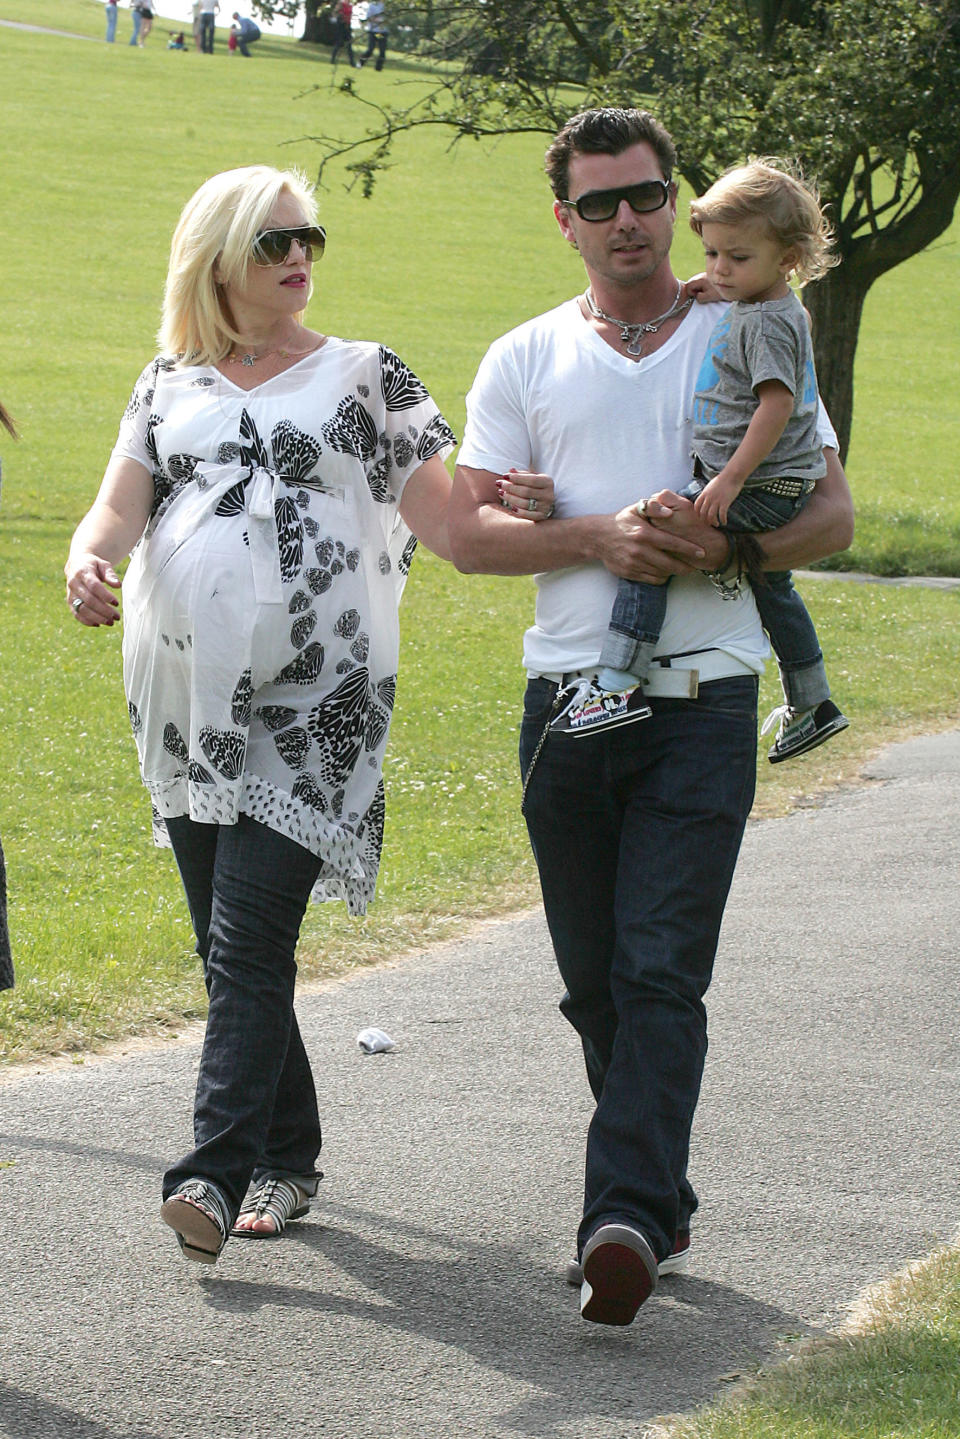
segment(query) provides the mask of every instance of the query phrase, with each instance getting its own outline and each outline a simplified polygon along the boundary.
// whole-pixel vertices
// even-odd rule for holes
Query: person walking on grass
[[[817,384],[807,315],[787,281],[792,274],[805,283],[816,280],[834,264],[829,229],[813,191],[773,162],[755,161],[729,171],[700,198],[691,202],[691,224],[704,243],[707,278],[730,306],[712,333],[698,378],[693,407],[693,482],[680,492],[701,516],[729,535],[752,582],[760,618],[778,659],[785,702],[764,721],[763,734],[779,720],[779,730],[768,757],[773,764],[803,754],[847,727],[848,721],[833,702],[815,626],[789,572],[763,571],[763,550],[750,536],[775,529],[800,512],[826,471],[817,428]],[[577,737],[645,719],[653,712],[644,700],[644,685],[658,648],[667,602],[667,587],[620,580],[596,681],[586,680],[553,725],[559,733]],[[718,580],[721,595],[730,592],[725,582]]]
[[[117,23],[118,9],[117,0],[106,0],[105,11],[106,26],[105,43],[115,43]]]
[[[689,305],[669,262],[676,212],[675,147],[664,127],[646,112],[608,108],[580,113],[564,125],[546,153],[559,234],[582,256],[589,291],[513,331],[490,347],[467,399],[467,423],[451,496],[449,531],[454,561],[462,571],[536,576],[536,617],[523,642],[527,684],[520,740],[525,814],[564,992],[560,1008],[579,1035],[595,1107],[587,1135],[583,1210],[568,1276],[579,1285],[581,1317],[599,1324],[628,1325],[657,1285],[660,1272],[685,1264],[698,1200],[687,1173],[690,1136],[706,1051],[705,1005],[723,912],[755,786],[757,686],[767,648],[749,581],[726,601],[709,577],[729,573],[733,545],[679,490],[688,482],[694,387],[707,341],[723,311],[718,304]],[[552,720],[583,678],[595,678],[618,579],[670,583],[661,641],[647,686],[648,720],[573,743],[551,730]],[[767,565],[779,571],[823,557],[850,544],[852,509],[832,429],[822,413],[819,428],[827,471],[799,516],[763,538]],[[514,495],[550,474],[555,483],[556,517],[534,528],[514,526],[499,500],[510,467]],[[636,513],[637,487],[647,499],[645,515]]]
[[[214,54],[216,15],[220,12],[219,0],[199,0],[199,10],[200,44],[201,52],[207,54]]]
[[[194,1107],[194,1147],[164,1174],[161,1214],[188,1259],[213,1264],[230,1236],[271,1239],[308,1211],[319,1181],[320,1123],[315,1085],[294,1012],[297,939],[308,899],[343,900],[353,915],[363,914],[374,896],[384,827],[383,761],[395,699],[400,599],[418,538],[447,558],[448,454],[454,437],[423,384],[387,347],[328,336],[303,324],[314,272],[326,244],[311,186],[298,174],[255,165],[214,176],[187,202],[172,240],[160,338],[162,350],[136,381],[97,499],[76,530],[65,569],[70,612],[86,627],[111,626],[118,617],[118,564],[134,550],[123,584],[124,683],[143,778],[152,800],[157,843],[171,845],[184,886],[210,1000]]]

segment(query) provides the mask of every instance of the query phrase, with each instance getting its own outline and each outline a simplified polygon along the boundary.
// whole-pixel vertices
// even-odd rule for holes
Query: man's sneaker
[[[688,1265],[690,1248],[690,1229],[678,1230],[673,1248],[668,1256],[658,1264],[658,1273],[660,1277],[685,1271]],[[582,1268],[579,1260],[574,1259],[567,1263],[565,1271],[566,1282],[572,1287],[580,1288],[583,1279]]]
[[[568,704],[551,724],[557,733],[579,737],[651,717],[652,710],[645,702],[640,685],[621,691],[607,691],[600,688],[594,681],[584,680],[573,694]]]
[[[658,1281],[657,1261],[648,1241],[640,1231],[624,1224],[610,1223],[601,1226],[591,1235],[584,1248],[582,1258],[581,1317],[590,1322],[615,1326],[630,1325],[641,1306],[655,1289]]]
[[[848,727],[849,721],[831,700],[825,700],[813,709],[798,711],[787,705],[776,708],[765,720],[760,733],[765,734],[778,719],[780,723],[775,741],[768,753],[769,763],[777,763],[813,749],[835,734]]]

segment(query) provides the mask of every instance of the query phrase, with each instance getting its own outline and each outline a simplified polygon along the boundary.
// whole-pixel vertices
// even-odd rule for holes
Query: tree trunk
[[[854,264],[845,264],[838,269],[832,269],[819,281],[806,287],[803,292],[803,301],[811,316],[816,367],[820,392],[838,436],[840,461],[845,461],[849,446],[852,426],[854,386],[853,382],[854,362],[864,302],[871,281],[857,273]]]
[[[328,5],[321,4],[321,0],[305,0],[304,13],[304,31],[300,38],[303,42],[322,44],[332,44],[332,39]]]

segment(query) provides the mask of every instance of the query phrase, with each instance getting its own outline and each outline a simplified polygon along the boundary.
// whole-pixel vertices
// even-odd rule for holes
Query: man
[[[199,0],[199,16],[201,49],[202,53],[214,54],[214,47],[216,15],[219,11],[219,0]]]
[[[240,16],[239,12],[233,12],[232,18],[233,22],[232,28],[236,34],[238,46],[241,56],[250,57],[249,45],[255,42],[261,38],[261,31],[252,19]]]
[[[468,397],[468,419],[449,512],[453,558],[461,570],[538,576],[537,620],[524,639],[528,682],[520,749],[527,821],[564,993],[560,1008],[579,1033],[596,1106],[587,1138],[584,1210],[577,1243],[582,1317],[593,1322],[628,1325],[665,1271],[684,1264],[696,1198],[686,1174],[690,1132],[706,1051],[705,993],[710,981],[720,923],[755,785],[757,678],[768,650],[749,587],[724,577],[732,552],[727,540],[675,493],[688,481],[691,404],[700,363],[720,306],[688,304],[669,262],[676,213],[675,150],[667,131],[645,112],[609,109],[574,116],[546,152],[559,232],[582,256],[590,289],[493,344]],[[646,697],[651,716],[607,732],[579,735],[550,728],[580,678],[595,673],[619,576],[661,584],[672,577],[661,641]],[[826,448],[827,474],[801,516],[762,540],[770,568],[791,569],[847,546],[853,533],[849,492],[834,448]],[[523,494],[523,470],[553,476],[557,517],[535,526],[517,526],[498,501],[498,484],[512,467],[510,495]]]

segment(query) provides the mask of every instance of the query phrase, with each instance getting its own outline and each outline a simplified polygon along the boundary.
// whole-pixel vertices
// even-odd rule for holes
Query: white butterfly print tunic
[[[244,812],[311,850],[325,861],[313,898],[344,898],[352,914],[363,914],[374,892],[383,834],[384,806],[382,768],[395,691],[398,654],[398,605],[416,542],[396,508],[407,479],[429,456],[449,454],[455,438],[418,378],[389,349],[330,337],[320,349],[251,391],[242,391],[212,367],[177,368],[161,357],[142,372],[122,421],[115,454],[134,458],[154,474],[155,507],[123,581],[124,681],[143,779],[153,799],[155,840],[168,843],[163,819],[180,815],[228,825]]]

